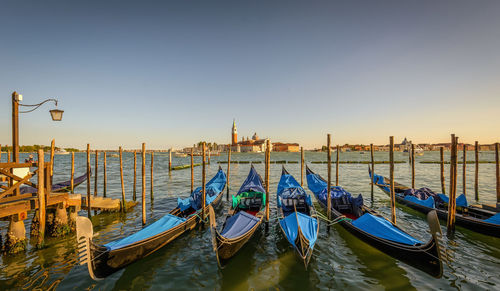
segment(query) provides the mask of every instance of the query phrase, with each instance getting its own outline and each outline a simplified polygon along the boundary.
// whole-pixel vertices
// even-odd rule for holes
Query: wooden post
[[[39,221],[38,240],[37,244],[40,248],[43,244],[45,231],[46,209],[46,201],[44,181],[45,177],[44,176],[45,163],[44,162],[44,152],[41,148],[38,151],[38,183],[37,188],[39,204],[39,213],[38,211],[39,217],[38,216]]]
[[[267,141],[266,143],[265,157],[264,164],[264,171],[265,169],[264,178],[264,188],[266,188],[268,183],[267,178],[267,174],[268,168],[267,166],[269,161],[267,145]],[[267,196],[267,193],[266,194]]]
[[[202,147],[202,155],[203,159],[202,164],[202,206],[202,220],[206,219],[205,218],[205,214],[206,194],[206,188],[205,184],[206,174],[206,144],[207,143],[203,142]]]
[[[462,169],[463,181],[463,194],[466,195],[466,169],[467,157],[466,146],[464,142],[463,144],[463,165]]]
[[[495,152],[496,170],[496,187],[497,205],[497,209],[498,209],[500,201],[500,171],[499,152],[499,143],[495,143]]]
[[[133,187],[133,201],[136,201],[136,195],[137,173],[136,174],[137,168],[137,150],[134,150],[134,170]]]
[[[10,163],[11,161],[11,155],[10,151],[7,151],[7,162]]]
[[[415,189],[415,148],[413,142],[411,145],[411,186],[412,184],[411,188],[414,189]]]
[[[302,187],[303,185],[304,169],[304,164],[305,160],[304,151],[303,147],[301,147],[301,182],[300,182]]]
[[[125,193],[124,184],[123,169],[122,152],[122,148],[120,145],[119,149],[119,153],[120,169],[120,173],[122,198],[122,212],[126,212],[126,206]]]
[[[2,148],[1,150],[2,147],[0,143],[0,161],[1,163],[2,155]]]
[[[151,201],[155,200],[154,199],[154,190],[153,192],[154,186],[154,179],[153,175],[154,163],[154,152],[151,152],[151,167],[150,172],[151,170],[150,177],[150,189]]]
[[[146,154],[145,143],[142,143],[142,222],[144,226],[146,223],[146,212],[145,199],[146,187],[145,182],[146,184],[145,171],[145,164]]]
[[[107,154],[105,150],[103,153],[103,197],[106,197],[107,191],[107,156],[106,158]]]
[[[231,145],[228,145],[228,159],[227,176],[227,182],[226,189],[227,187],[226,201],[229,201],[229,188],[230,182],[229,184],[230,178],[230,171],[231,153]]]
[[[208,150],[208,163],[210,166],[211,160],[210,147]]]
[[[327,197],[327,216],[330,221],[331,217],[331,135],[327,133],[327,170],[328,174]]]
[[[172,169],[172,151],[173,150],[169,149],[169,171],[173,170]]]
[[[71,154],[72,158],[71,156],[71,186],[70,184],[71,189],[71,193],[74,193],[74,172],[75,166],[74,168],[75,156],[73,151]]]
[[[339,186],[339,155],[340,149],[339,145],[337,145],[336,156],[336,186]]]
[[[269,222],[270,213],[269,208],[269,199],[270,193],[269,195],[270,183],[270,162],[271,148],[270,141],[268,138],[266,142],[267,161],[266,170],[267,168],[266,175],[267,175],[266,180],[266,221]]]
[[[18,118],[19,112],[18,107],[19,109],[19,103],[17,99],[18,99],[19,95],[15,90],[12,94],[12,140],[13,162],[15,163],[19,163],[19,122]],[[9,154],[9,163],[10,161],[10,152]]]
[[[91,211],[90,192],[90,171],[91,173],[90,166],[90,144],[87,144],[87,180],[86,178],[87,186],[87,201],[88,215],[89,219],[91,216]]]
[[[55,141],[56,140],[52,139],[51,144],[50,161],[50,179],[52,184],[53,179],[53,175],[54,161],[55,143]]]
[[[190,153],[191,161],[191,193],[193,193],[194,189],[194,161],[193,152],[193,148],[191,148],[191,155]]]
[[[479,200],[478,183],[479,162],[479,148],[478,141],[475,141],[475,182],[474,186],[475,192],[475,200],[477,201]]]
[[[391,220],[394,225],[396,225],[396,218],[395,199],[394,178],[394,137],[390,135],[390,150],[389,148],[390,154],[390,186],[391,206]]]
[[[373,144],[370,144],[371,163],[371,170],[372,174],[371,183],[371,200],[372,204],[374,200],[374,185],[373,178],[375,174],[374,167],[374,153]]]
[[[457,139],[453,133],[451,136],[452,143],[451,144],[450,171],[450,178],[449,201],[448,205],[447,228],[447,234],[450,235],[454,232],[455,226],[455,221],[456,199],[456,180],[457,174],[456,170],[457,170],[456,166],[457,162]]]
[[[97,196],[98,177],[98,157],[99,155],[98,150],[95,150],[95,167],[94,172],[95,176],[94,189],[94,196]]]
[[[441,184],[442,194],[446,194],[445,185],[444,167],[444,148],[442,147],[440,147],[440,168],[441,180]]]

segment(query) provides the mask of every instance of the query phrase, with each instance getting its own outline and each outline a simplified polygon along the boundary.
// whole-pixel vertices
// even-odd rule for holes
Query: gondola
[[[341,226],[360,239],[385,253],[433,276],[438,278],[442,276],[442,260],[443,250],[440,248],[439,241],[442,235],[436,212],[429,212],[427,218],[432,238],[426,243],[421,242],[399,228],[373,210],[364,205],[361,193],[357,198],[352,197],[350,193],[338,186],[333,186],[331,189],[331,209],[332,219],[338,221]],[[327,182],[320,176],[307,167],[306,170],[308,186],[315,196],[321,206],[326,210],[327,204]]]
[[[139,231],[129,236],[101,245],[93,243],[93,227],[91,222],[87,217],[78,216],[76,221],[77,225],[77,239],[80,263],[82,265],[87,264],[90,275],[94,280],[102,279],[136,261],[149,255],[159,249],[185,232],[194,228],[197,224],[201,222],[202,202],[202,188],[198,187],[191,194],[189,198],[183,199],[178,198],[178,206],[163,217]],[[220,167],[217,173],[206,185],[206,197],[205,214],[209,211],[209,205],[217,205],[220,203],[226,183],[226,176]]]
[[[465,195],[461,194],[457,199],[457,204],[455,218],[455,224],[476,232],[495,237],[500,237],[500,213],[470,206],[467,205]],[[439,218],[446,221],[448,214],[448,197],[442,194],[437,194],[426,188],[415,190],[398,183],[394,181],[395,197],[397,203],[404,205],[425,214],[435,209]],[[389,181],[386,177],[381,176],[374,173],[373,178],[374,184],[378,186],[385,194],[390,194]],[[372,177],[371,169],[368,167],[369,176]]]
[[[246,179],[243,183],[236,196],[232,196],[232,203],[223,226],[221,232],[217,231],[216,226],[215,214],[212,208],[209,209],[211,230],[213,239],[213,245],[219,265],[220,266],[234,255],[253,235],[262,223],[265,212],[265,208],[266,194],[261,177],[257,172],[252,165],[249,173]]]
[[[280,227],[287,240],[294,248],[302,260],[306,269],[311,258],[318,235],[319,229],[319,221],[311,197],[289,173],[283,168],[277,191],[277,213]]]
[[[55,184],[52,185],[52,192],[67,192],[71,190],[71,180]],[[38,189],[30,186],[22,186],[24,187],[20,187],[20,193],[22,194],[37,193]],[[74,178],[74,184],[73,182],[74,188],[75,188],[82,183],[87,180],[87,173],[84,174],[78,177]]]

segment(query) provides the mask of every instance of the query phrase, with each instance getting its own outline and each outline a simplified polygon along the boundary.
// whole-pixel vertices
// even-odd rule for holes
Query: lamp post
[[[53,101],[57,107],[58,100],[54,99],[47,99],[37,104],[31,105],[21,104],[18,102],[22,101],[22,95],[14,91],[12,94],[12,136],[13,158],[13,163],[19,163],[19,113],[28,113],[33,111],[37,109],[46,102]],[[55,109],[51,109],[50,112],[53,121],[61,121],[64,110]],[[25,111],[19,111],[19,106],[30,107],[35,107]]]

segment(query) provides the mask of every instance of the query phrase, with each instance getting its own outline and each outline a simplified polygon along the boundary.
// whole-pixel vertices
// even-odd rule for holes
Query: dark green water
[[[0,289],[47,289],[73,290],[92,289],[105,290],[222,289],[226,290],[271,289],[300,290],[305,289],[367,289],[371,290],[394,289],[466,289],[500,289],[500,239],[486,236],[458,227],[454,240],[445,239],[450,259],[449,265],[445,265],[443,278],[436,279],[384,254],[359,240],[337,225],[327,232],[324,222],[320,226],[320,234],[308,270],[304,269],[303,265],[281,234],[275,218],[275,193],[282,165],[271,164],[271,221],[268,228],[262,227],[243,249],[221,271],[212,250],[209,228],[200,228],[185,234],[152,255],[101,281],[90,280],[86,267],[77,265],[75,236],[46,240],[47,248],[35,251],[30,244],[26,253],[0,257]],[[168,155],[156,154],[154,183],[155,197],[153,205],[149,198],[149,168],[147,172],[147,222],[151,223],[175,207],[177,197],[188,197],[190,188],[190,169],[168,172]],[[100,214],[92,218],[96,242],[104,243],[133,233],[141,228],[141,208],[139,204],[134,210],[126,214]],[[353,194],[363,193],[366,204],[371,205],[369,181],[366,164],[340,164],[340,184]],[[407,208],[397,208],[398,225],[421,240],[428,240],[430,236],[424,216]],[[495,164],[480,164],[480,201],[493,203],[495,199]],[[416,187],[426,186],[438,191],[440,187],[439,164],[416,164]],[[108,157],[108,197],[121,198],[118,158]],[[238,189],[248,173],[251,164],[231,164],[230,187],[232,194]],[[55,159],[55,182],[69,179],[70,155],[58,155]],[[373,207],[386,217],[390,217],[389,197],[375,187]],[[133,154],[126,153],[124,158],[127,199],[132,198]],[[399,182],[410,185],[410,168],[408,164],[395,164],[395,176]],[[85,172],[86,154],[76,154],[76,176]],[[264,154],[232,154],[233,160],[264,160]],[[353,153],[341,153],[341,160],[369,160],[369,154]],[[473,199],[474,165],[468,165],[468,198]],[[272,160],[299,160],[299,154],[287,153],[272,153]],[[217,159],[226,160],[227,155],[213,158],[206,178],[211,178],[218,169]],[[300,164],[286,164],[287,170],[300,181]],[[327,160],[324,153],[306,153],[306,161]],[[326,164],[309,164],[314,171],[326,177]],[[426,152],[419,160],[439,160],[439,152]],[[220,225],[228,205],[224,197],[223,206],[217,211]],[[201,167],[195,167],[195,187],[201,184]],[[388,164],[375,165],[378,173],[388,175]],[[189,158],[174,158],[174,165],[189,164]],[[494,160],[493,152],[481,153],[481,160]],[[99,195],[102,195],[102,154],[99,175]],[[388,160],[388,153],[376,153],[376,160]],[[462,192],[461,166],[459,166],[458,193]],[[408,160],[408,155],[396,152],[396,160]],[[2,236],[7,231],[7,222],[0,222]],[[86,185],[76,188],[77,193],[86,194]],[[264,175],[264,164],[255,164],[256,169]],[[29,231],[30,214],[26,226]],[[227,170],[227,164],[222,164],[223,170]],[[137,189],[140,194],[140,178]],[[469,153],[469,159],[473,159],[473,154]]]

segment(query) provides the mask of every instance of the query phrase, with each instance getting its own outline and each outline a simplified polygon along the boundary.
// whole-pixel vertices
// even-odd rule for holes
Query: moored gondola
[[[440,249],[439,241],[442,235],[436,212],[430,212],[427,217],[432,237],[426,244],[408,234],[373,210],[364,205],[361,194],[356,198],[352,197],[350,193],[338,186],[333,186],[331,189],[331,209],[332,219],[338,221],[341,226],[360,239],[387,254],[429,274],[438,278],[442,276],[442,249]],[[307,167],[306,169],[308,186],[315,196],[321,206],[326,210],[327,200],[327,183],[322,177],[315,173]]]
[[[280,228],[290,244],[294,247],[304,264],[306,269],[310,261],[317,238],[319,230],[319,222],[311,197],[289,173],[283,168],[277,191],[277,212]]]
[[[71,180],[70,180],[58,183],[52,185],[52,192],[67,192],[71,190]],[[32,194],[37,193],[38,189],[34,187],[28,186],[22,186],[24,187],[20,187],[20,193],[23,194],[34,193]],[[75,188],[84,182],[87,178],[87,173],[84,174],[75,178],[74,179],[74,184],[73,182],[74,188]]]
[[[158,220],[139,231],[127,237],[101,245],[93,243],[93,227],[91,222],[88,218],[79,216],[77,218],[77,238],[80,264],[83,265],[87,264],[90,275],[94,280],[102,279],[136,261],[151,254],[182,234],[187,231],[193,229],[196,225],[202,221],[201,217],[202,207],[202,188],[198,187],[191,194],[189,198],[178,200],[178,206],[169,213]],[[206,185],[206,198],[205,213],[208,213],[210,205],[217,205],[220,203],[226,183],[226,176],[220,167],[217,173]]]
[[[470,206],[467,205],[467,200],[463,194],[457,197],[457,205],[455,217],[455,224],[476,232],[495,237],[500,237],[500,213]],[[428,188],[412,189],[396,182],[395,183],[395,192],[396,202],[416,210],[425,214],[435,209],[439,218],[446,221],[448,214],[448,207],[447,203],[448,197],[442,194],[437,194]],[[385,194],[390,194],[389,184],[389,180],[385,177],[373,173],[373,181]],[[368,167],[369,176],[372,177],[371,169]]]
[[[249,173],[246,179],[237,193],[236,196],[232,196],[232,202],[223,226],[221,232],[217,231],[214,211],[210,208],[210,222],[213,239],[213,246],[220,266],[231,257],[250,239],[261,224],[263,220],[265,208],[266,195],[261,176],[257,172],[252,165]]]

